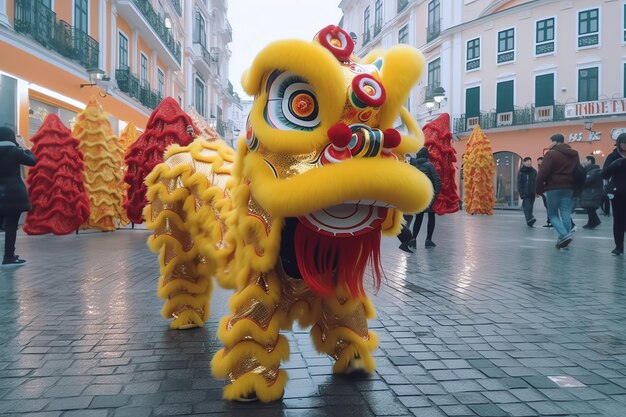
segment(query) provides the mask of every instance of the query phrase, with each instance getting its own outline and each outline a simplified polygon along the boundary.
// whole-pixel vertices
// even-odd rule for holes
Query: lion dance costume
[[[161,274],[157,293],[166,300],[162,313],[178,329],[201,326],[207,318],[213,275],[223,286],[236,289],[230,301],[231,314],[221,320],[217,334],[224,346],[212,359],[213,375],[231,380],[224,390],[224,399],[273,401],[281,398],[287,377],[279,365],[290,356],[287,339],[278,332],[290,329],[294,321],[312,327],[311,336],[316,349],[334,358],[334,373],[373,372],[375,365],[371,353],[377,346],[376,334],[368,330],[367,320],[374,317],[374,309],[364,290],[363,278],[369,266],[377,288],[381,281],[380,246],[381,234],[397,235],[403,212],[418,212],[427,207],[432,197],[432,184],[421,172],[403,162],[403,154],[416,151],[424,143],[421,131],[402,106],[422,70],[423,57],[415,48],[398,44],[387,52],[375,51],[361,60],[352,56],[354,42],[340,27],[329,26],[320,31],[312,42],[289,40],[274,42],[261,51],[242,80],[245,92],[256,97],[235,153],[220,140],[207,140],[203,126],[190,126],[197,138],[185,148],[174,144],[166,153],[164,162],[156,167],[147,178],[149,205],[144,213],[148,226],[155,231],[148,242],[151,249],[160,253]],[[399,116],[409,131],[405,136],[391,127]]]

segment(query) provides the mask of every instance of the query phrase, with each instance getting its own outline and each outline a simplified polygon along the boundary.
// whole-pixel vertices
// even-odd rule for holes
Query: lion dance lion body
[[[424,65],[420,52],[402,44],[384,53],[376,50],[360,61],[351,55],[354,45],[348,34],[336,26],[327,26],[310,42],[291,40],[275,42],[259,53],[242,81],[247,94],[256,96],[246,127],[235,153],[223,142],[201,133],[188,147],[173,146],[166,152],[165,159],[147,178],[149,206],[145,210],[148,227],[154,230],[148,246],[160,254],[159,296],[166,300],[162,313],[176,329],[202,326],[207,319],[213,276],[222,286],[236,290],[229,303],[231,314],[220,320],[218,336],[225,346],[215,354],[211,364],[214,376],[231,380],[224,390],[224,398],[234,400],[252,398],[267,402],[281,398],[287,377],[279,365],[289,357],[288,340],[278,331],[289,329],[295,321],[310,330],[315,348],[335,359],[333,372],[346,373],[355,370],[372,372],[375,367],[372,352],[377,346],[377,336],[368,329],[367,320],[374,317],[375,311],[363,288],[365,268],[371,265],[376,286],[380,283],[380,234],[395,234],[399,230],[402,212],[415,212],[427,207],[432,196],[432,186],[425,176],[403,161],[403,154],[416,151],[423,143],[422,133],[402,106]],[[409,132],[403,136],[392,127],[399,116]]]

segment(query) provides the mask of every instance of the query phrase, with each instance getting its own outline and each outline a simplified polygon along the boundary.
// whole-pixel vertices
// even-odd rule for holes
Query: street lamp
[[[445,90],[442,86],[437,86],[433,91],[431,96],[425,99],[424,104],[430,115],[435,108],[439,109],[441,106],[445,106],[447,102],[447,98],[445,94]]]
[[[447,103],[447,98],[445,94],[445,90],[443,87],[439,86],[434,90],[433,94],[433,98],[436,103],[440,106],[445,105],[446,101]]]
[[[108,84],[110,80],[110,76],[109,78],[104,71],[98,68],[88,68],[87,72],[89,80],[89,83],[81,83],[79,88],[98,86],[102,87],[105,93],[100,93],[101,97],[107,97],[107,92]]]

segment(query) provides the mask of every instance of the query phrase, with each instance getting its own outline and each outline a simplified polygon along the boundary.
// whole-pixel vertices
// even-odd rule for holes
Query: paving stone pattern
[[[227,310],[228,291],[217,289],[212,300],[212,315],[205,328],[172,332],[160,314],[162,304],[156,295],[157,257],[146,249],[147,230],[125,229],[110,233],[88,232],[66,236],[18,236],[18,253],[29,262],[20,268],[0,268],[0,416],[133,417],[206,415],[270,417],[365,416],[626,416],[626,277],[624,257],[612,257],[611,218],[602,217],[603,223],[596,231],[579,230],[568,250],[555,250],[556,234],[550,229],[526,227],[521,212],[502,211],[492,216],[470,216],[464,213],[438,217],[434,240],[438,247],[425,250],[421,235],[415,255],[401,252],[394,237],[383,239],[383,258],[386,275],[384,286],[373,298],[379,315],[371,324],[380,337],[376,374],[356,379],[331,375],[331,361],[313,350],[307,328],[288,333],[292,355],[285,365],[291,377],[282,401],[271,404],[237,404],[220,400],[224,381],[212,378],[208,361],[221,346],[215,335],[218,320]],[[549,376],[569,376],[579,387],[559,387]],[[585,222],[583,214],[574,217],[579,227]]]

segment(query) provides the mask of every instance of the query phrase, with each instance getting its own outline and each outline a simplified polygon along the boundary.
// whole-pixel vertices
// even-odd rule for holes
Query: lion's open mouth
[[[317,211],[297,218],[301,224],[319,234],[341,238],[360,235],[369,231],[380,228],[381,224],[387,215],[388,208],[378,204],[376,201],[359,201],[353,202],[348,202]]]
[[[377,206],[366,206],[352,203],[340,205],[305,216],[297,218],[286,218],[281,234],[280,259],[283,269],[290,277],[304,280],[313,291],[322,296],[331,296],[336,286],[345,286],[355,296],[365,293],[362,280],[366,267],[371,267],[375,287],[379,286],[381,281],[380,254],[381,224],[389,208]]]

